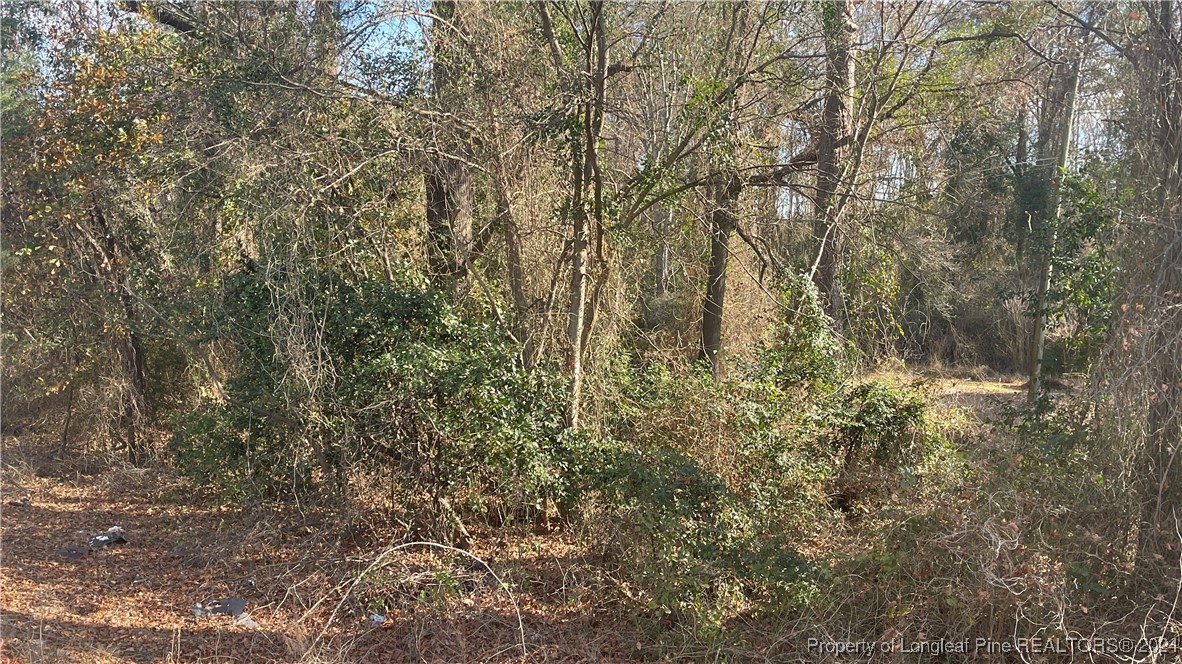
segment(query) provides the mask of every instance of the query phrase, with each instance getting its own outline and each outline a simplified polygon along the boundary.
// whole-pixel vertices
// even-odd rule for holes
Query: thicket
[[[485,312],[455,310],[444,293],[410,271],[395,281],[352,283],[340,275],[306,275],[303,302],[319,325],[320,383],[311,396],[308,377],[295,375],[276,343],[279,314],[272,305],[286,275],[272,275],[271,285],[257,271],[243,270],[224,281],[224,313],[210,328],[226,332],[207,341],[228,347],[237,361],[225,379],[223,398],[206,400],[174,419],[170,446],[178,469],[224,500],[327,496],[349,500],[362,515],[378,501],[411,526],[407,535],[464,544],[471,528],[536,523],[544,519],[589,528],[642,604],[703,636],[720,635],[726,622],[745,612],[772,616],[799,607],[816,593],[827,572],[796,549],[818,523],[838,523],[902,487],[914,486],[917,471],[944,442],[925,419],[926,404],[916,391],[875,382],[849,382],[844,349],[831,338],[811,290],[803,292],[813,313],[795,316],[755,357],[722,384],[694,363],[653,360],[625,352],[596,379],[596,397],[614,405],[598,431],[571,432],[563,425],[564,385],[557,373],[545,368],[524,371],[518,348]]]

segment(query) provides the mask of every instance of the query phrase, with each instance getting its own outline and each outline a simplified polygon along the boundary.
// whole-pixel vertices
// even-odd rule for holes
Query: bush
[[[780,387],[799,387],[811,392],[828,392],[835,382],[847,369],[847,351],[832,333],[832,326],[820,303],[820,296],[814,284],[804,275],[788,275],[784,278],[786,285],[782,298],[782,307],[792,314],[776,326],[774,342],[760,349],[757,370],[761,377],[772,380]]]
[[[627,586],[648,615],[655,613],[688,629],[697,639],[722,639],[731,620],[743,614],[782,613],[807,601],[814,593],[818,571],[797,552],[797,545],[826,508],[819,488],[831,474],[831,466],[812,458],[795,425],[805,403],[770,380],[759,380],[752,374],[737,376],[732,382],[717,384],[699,367],[650,362],[639,366],[615,365],[610,382],[617,408],[605,421],[607,434],[578,446],[578,503],[591,525],[602,524],[602,535],[620,566]]]
[[[720,637],[728,620],[755,607],[766,612],[798,605],[812,594],[813,570],[794,548],[797,512],[775,505],[773,497],[783,492],[776,479],[758,480],[756,472],[744,477],[762,484],[741,493],[729,488],[725,480],[685,454],[667,447],[644,450],[620,441],[598,441],[593,452],[597,471],[585,478],[597,499],[607,510],[612,529],[609,537],[627,578],[647,612],[668,617],[691,630],[698,638]]]
[[[917,446],[922,440],[926,404],[917,394],[876,382],[870,382],[855,387],[841,395],[835,407],[821,411],[831,428],[830,441],[834,451],[840,455],[842,468],[847,469],[876,465],[898,464],[914,458]]]
[[[209,401],[178,420],[172,444],[181,468],[205,482],[218,481],[241,492],[281,493],[320,484],[344,489],[356,470],[392,476],[393,500],[416,516],[454,521],[459,511],[519,513],[560,490],[563,387],[545,371],[524,372],[518,364],[518,349],[494,323],[476,316],[464,318],[456,314],[443,295],[409,275],[397,284],[378,281],[353,282],[334,275],[316,274],[298,292],[311,306],[312,330],[292,325],[279,305],[285,284],[269,283],[247,271],[230,281],[224,317],[217,325],[240,358],[233,377],[226,385],[227,402]]]

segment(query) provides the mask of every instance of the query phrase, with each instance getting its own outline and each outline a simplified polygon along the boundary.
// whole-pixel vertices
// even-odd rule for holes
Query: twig
[[[313,642],[313,645],[321,641],[329,629],[341,607],[357,585],[389,555],[397,551],[408,548],[418,546],[434,547],[439,549],[462,554],[469,557],[484,567],[500,585],[505,591],[513,605],[517,618],[521,649],[524,656],[528,656],[523,620],[518,603],[503,580],[498,576],[484,560],[465,550],[442,544],[426,541],[415,541],[394,546],[387,549],[383,552],[364,570],[355,579],[334,608],[321,632]]]

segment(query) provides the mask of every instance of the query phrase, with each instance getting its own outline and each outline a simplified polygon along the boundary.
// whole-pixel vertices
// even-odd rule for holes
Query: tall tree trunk
[[[586,37],[582,78],[585,82],[580,107],[583,129],[580,151],[582,159],[573,159],[573,184],[571,210],[573,238],[572,243],[571,288],[567,331],[568,353],[567,363],[570,374],[570,401],[567,412],[567,424],[572,428],[578,426],[581,409],[584,353],[589,339],[589,319],[593,314],[596,298],[588,299],[591,263],[591,239],[592,223],[602,233],[603,198],[602,181],[598,160],[599,138],[603,120],[606,73],[608,53],[602,0],[596,0],[590,4],[591,31]]]
[[[428,265],[433,274],[452,278],[462,276],[466,270],[466,261],[471,244],[472,230],[472,204],[471,173],[465,163],[450,156],[439,156],[432,165],[433,170],[425,175]]]
[[[106,275],[106,286],[119,303],[121,319],[116,327],[116,350],[119,356],[126,382],[119,404],[118,426],[130,462],[137,465],[147,460],[148,446],[141,427],[148,420],[144,352],[139,334],[133,294],[127,267],[129,256],[125,256],[112,228],[101,208],[96,204],[92,209],[92,218],[103,242],[100,246],[93,237],[88,238],[96,250],[95,261],[96,269]]]
[[[147,461],[148,451],[148,443],[143,436],[142,425],[147,419],[145,368],[144,352],[139,334],[135,331],[136,321],[133,304],[125,283],[121,288],[124,322],[127,327],[120,344],[122,358],[128,382],[128,390],[125,397],[120,418],[127,448],[128,458],[132,464],[139,465]]]
[[[472,172],[465,160],[468,150],[464,136],[448,132],[439,148],[442,154],[436,156],[424,174],[427,231],[426,248],[429,268],[433,274],[447,278],[456,278],[465,275],[472,241]],[[434,61],[432,67],[433,94],[437,105],[443,108],[453,108],[458,74],[454,61],[459,55],[453,44],[456,32],[462,31],[462,20],[455,0],[435,0],[432,11],[439,19],[432,28]]]
[[[851,3],[846,0],[833,0],[822,5],[826,57],[825,94],[822,123],[818,144],[817,177],[814,234],[818,249],[813,278],[823,298],[826,310],[838,331],[843,327],[844,304],[840,281],[840,274],[845,234],[840,223],[839,188],[843,181],[842,172],[846,149],[840,146],[848,144],[853,132],[852,97],[855,76],[852,43],[856,28],[853,22]]]
[[[340,63],[337,54],[338,45],[341,37],[340,9],[338,0],[315,0],[313,20],[316,32],[316,47],[313,55],[320,64],[320,69],[331,81],[339,76],[340,70]]]
[[[730,257],[729,243],[736,226],[736,205],[743,184],[736,178],[731,178],[713,187],[710,223],[711,247],[703,308],[700,357],[710,363],[712,373],[717,379],[721,373],[722,330],[723,326],[728,262]]]
[[[1173,3],[1144,3],[1148,26],[1145,50],[1136,50],[1133,61],[1145,110],[1134,134],[1142,155],[1141,176],[1151,221],[1150,232],[1156,235],[1139,256],[1152,275],[1144,308],[1146,319],[1139,327],[1146,332],[1145,349],[1138,355],[1148,359],[1149,364],[1133,367],[1134,387],[1149,391],[1147,421],[1141,461],[1143,475],[1137,557],[1139,567],[1177,570],[1181,547],[1176,535],[1182,518],[1182,394],[1182,309],[1178,304],[1178,293],[1182,293],[1182,168],[1182,11]]]
[[[1045,339],[1048,318],[1047,301],[1053,275],[1052,259],[1057,241],[1057,225],[1062,214],[1061,194],[1063,173],[1067,167],[1073,138],[1073,130],[1080,73],[1081,60],[1077,58],[1070,66],[1067,76],[1066,90],[1062,105],[1060,132],[1056,147],[1055,169],[1046,209],[1053,212],[1052,226],[1040,255],[1040,271],[1038,284],[1036,319],[1033,344],[1034,359],[1030,371],[1028,400],[1033,404],[1040,396],[1044,369]]]

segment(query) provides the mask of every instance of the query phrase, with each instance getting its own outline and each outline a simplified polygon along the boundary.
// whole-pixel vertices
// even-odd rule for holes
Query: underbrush
[[[407,536],[467,544],[471,525],[502,530],[512,524],[566,522],[586,533],[617,580],[620,596],[655,643],[734,644],[736,621],[785,618],[813,604],[833,581],[829,561],[816,555],[819,543],[901,493],[916,492],[946,445],[926,419],[926,401],[914,387],[848,381],[847,350],[834,341],[813,298],[751,361],[740,364],[720,383],[698,366],[619,353],[590,379],[601,417],[594,425],[570,432],[561,424],[566,395],[557,374],[545,366],[523,371],[514,345],[488,317],[453,309],[444,295],[410,274],[396,282],[356,282],[321,274],[301,297],[310,307],[320,353],[314,361],[276,293],[288,287],[281,279],[243,271],[225,284],[225,307],[216,326],[239,359],[223,395],[177,418],[171,447],[179,469],[204,486],[217,486],[221,498],[343,495],[359,510],[362,502],[407,523]]]
[[[585,451],[577,503],[583,507],[580,516],[618,565],[623,595],[637,608],[637,625],[665,652],[733,653],[746,647],[744,624],[793,621],[820,606],[837,583],[831,557],[824,554],[837,533],[848,532],[884,505],[914,495],[940,479],[942,466],[951,463],[951,448],[927,418],[927,403],[917,387],[839,380],[847,368],[839,347],[817,327],[800,320],[782,330],[782,337],[719,384],[703,368],[674,366],[658,361],[621,362],[610,368],[612,392],[599,396],[615,404],[601,434]]]
[[[180,469],[205,484],[218,483],[222,495],[298,496],[316,492],[373,501],[403,516],[423,536],[462,541],[465,519],[481,517],[502,521],[528,517],[546,499],[562,493],[560,464],[566,459],[562,426],[563,388],[555,376],[543,371],[527,373],[519,365],[516,349],[492,321],[461,315],[447,303],[445,295],[408,275],[399,282],[353,282],[328,275],[318,277],[317,286],[304,293],[316,317],[318,339],[303,339],[275,303],[274,291],[286,286],[245,272],[226,285],[229,297],[219,329],[232,330],[223,341],[233,344],[241,361],[223,399],[211,399],[176,420],[172,448]]]
[[[952,641],[1069,634],[1102,626],[1132,634],[1134,614],[1149,620],[1165,595],[1132,598],[1134,511],[1120,457],[1106,447],[1092,407],[1064,400],[1024,410],[998,402],[1002,417],[988,428],[971,412],[939,404],[920,381],[854,379],[850,351],[831,337],[813,298],[793,299],[802,305],[750,359],[733,363],[725,380],[715,380],[703,366],[623,350],[601,360],[587,380],[594,422],[572,432],[562,425],[567,396],[559,373],[544,364],[525,372],[513,342],[489,317],[452,309],[445,296],[410,277],[396,283],[355,283],[325,276],[310,298],[325,351],[320,364],[290,368],[301,348],[271,305],[276,285],[243,273],[232,283],[223,326],[241,361],[221,400],[210,400],[177,420],[172,446],[179,468],[202,484],[223,486],[223,495],[345,496],[356,513],[382,514],[405,524],[406,536],[468,545],[473,525],[482,533],[521,533],[523,528],[570,527],[593,555],[607,583],[596,585],[594,602],[620,606],[634,623],[643,655],[733,658],[807,656],[806,638],[883,641],[932,637]],[[413,602],[444,606],[460,595],[456,579],[444,574],[421,578]],[[374,603],[409,590],[383,586]],[[386,607],[374,604],[354,609],[377,614]]]
[[[1096,661],[1124,661],[1133,651],[1116,652],[1111,644],[1132,643],[1141,661],[1165,661],[1171,650],[1151,647],[1154,637],[1178,638],[1178,570],[1165,570],[1169,577],[1147,578],[1136,563],[1136,503],[1121,471],[1122,462],[1106,442],[1106,430],[1095,421],[1095,404],[1067,399],[1058,402],[1042,401],[1031,409],[1001,403],[1003,415],[989,430],[976,429],[978,436],[927,456],[918,491],[876,504],[866,518],[829,543],[831,581],[807,610],[796,614],[791,633],[809,636],[824,634],[836,641],[895,642],[897,648],[924,641],[1016,643],[1018,639],[1103,640],[1110,650],[1088,655]],[[803,636],[783,647],[802,649]],[[1027,644],[1026,657],[1040,655]],[[1062,661],[1082,655],[1078,648]]]

